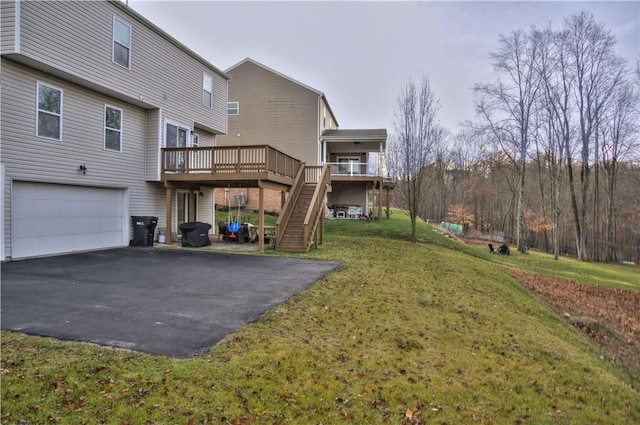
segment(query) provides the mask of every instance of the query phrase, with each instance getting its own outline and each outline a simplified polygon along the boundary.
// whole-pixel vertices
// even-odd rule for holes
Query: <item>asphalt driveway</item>
[[[340,263],[298,259],[170,249],[132,247],[10,262],[1,265],[1,329],[65,340],[82,341],[178,358],[188,358],[207,350],[233,331],[252,321],[336,268]]]

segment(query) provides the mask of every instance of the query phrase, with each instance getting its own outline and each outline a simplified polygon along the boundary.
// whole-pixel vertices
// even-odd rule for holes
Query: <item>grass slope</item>
[[[227,338],[204,356],[190,360],[176,360],[113,349],[2,332],[2,423],[241,424],[420,424],[634,424],[640,422],[640,396],[613,368],[599,359],[599,352],[522,288],[505,270],[506,266],[548,272],[544,262],[516,257],[500,258],[440,236],[424,224],[419,226],[420,244],[408,244],[409,222],[400,212],[390,219],[371,223],[342,220],[328,222],[324,245],[303,257],[343,261],[341,268]],[[614,275],[622,286],[632,285],[622,272]],[[532,261],[532,265],[519,265],[519,261]]]

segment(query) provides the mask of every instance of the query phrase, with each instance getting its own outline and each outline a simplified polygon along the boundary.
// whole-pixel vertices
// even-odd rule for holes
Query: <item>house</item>
[[[227,132],[227,93],[229,76],[119,1],[81,2],[34,2],[3,0],[1,4],[1,162],[0,167],[2,231],[1,260],[14,259],[128,245],[132,235],[131,216],[157,216],[159,228],[165,228],[169,237],[177,232],[179,223],[189,220],[214,222],[214,187],[186,185],[161,176],[167,168],[184,165],[186,155],[170,151],[194,147],[204,149],[216,145],[216,138]]]
[[[341,130],[324,93],[260,63],[248,57],[224,71],[229,76],[228,133],[217,138],[218,146],[267,144],[311,166],[329,166],[331,177],[331,191],[326,194],[326,205],[336,217],[357,217],[371,213],[378,218],[382,215],[382,190],[389,187],[385,181],[385,154],[387,135],[386,129]],[[256,205],[256,199],[249,188],[242,188],[235,191],[217,192],[216,202],[219,206],[233,204],[234,195],[245,194],[249,209]],[[284,201],[283,192],[270,191],[265,194],[265,209],[279,212]]]

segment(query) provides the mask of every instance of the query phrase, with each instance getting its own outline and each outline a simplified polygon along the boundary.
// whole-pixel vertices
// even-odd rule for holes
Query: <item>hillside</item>
[[[69,343],[2,332],[2,423],[51,423],[314,424],[427,424],[525,424],[634,424],[640,422],[640,396],[637,377],[607,360],[607,354],[527,290],[513,275],[568,277],[562,273],[572,274],[574,280],[581,281],[580,267],[567,260],[554,271],[540,255],[500,257],[440,235],[427,225],[420,224],[420,244],[408,243],[409,226],[406,217],[396,211],[390,220],[371,222],[340,220],[328,222],[325,244],[303,257],[343,261],[341,268],[225,339],[204,356],[190,360],[175,360],[84,344]],[[618,287],[637,285],[637,269],[590,265],[585,283],[601,276]]]

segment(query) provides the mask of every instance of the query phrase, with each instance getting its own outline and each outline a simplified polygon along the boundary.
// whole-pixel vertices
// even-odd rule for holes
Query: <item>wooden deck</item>
[[[196,184],[214,187],[229,186],[240,183],[244,187],[258,187],[267,186],[269,182],[275,185],[290,186],[300,166],[300,161],[267,145],[249,146],[190,147],[182,148],[162,148],[161,178],[166,186],[176,186]]]

